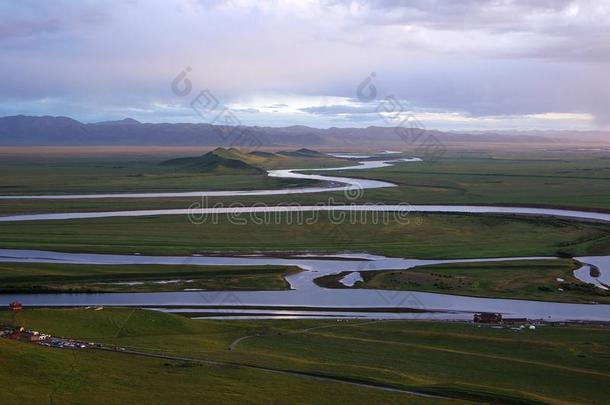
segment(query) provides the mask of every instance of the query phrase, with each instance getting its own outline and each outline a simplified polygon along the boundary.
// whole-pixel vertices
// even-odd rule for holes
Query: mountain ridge
[[[15,116],[0,117],[0,146],[225,146],[229,145],[240,146],[240,133],[247,134],[254,147],[259,146],[299,146],[304,148],[316,146],[362,146],[373,145],[378,147],[405,144],[393,127],[370,126],[366,128],[333,128],[321,129],[299,125],[284,127],[268,127],[256,126],[240,127],[244,131],[235,131],[235,127],[214,125],[206,123],[142,123],[131,118],[93,123],[83,123],[69,117],[59,116],[35,116],[17,115]],[[424,130],[420,139],[433,136],[440,142],[463,142],[552,143],[557,141],[546,132],[542,135],[529,133],[504,134],[499,131],[487,131],[483,133],[445,132],[434,130]]]

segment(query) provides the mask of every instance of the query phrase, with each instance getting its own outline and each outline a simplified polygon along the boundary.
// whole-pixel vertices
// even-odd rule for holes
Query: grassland
[[[50,395],[60,403],[134,403],[145,400],[149,403],[200,403],[207,400],[217,403],[251,402],[308,403],[319,402],[363,403],[377,400],[383,403],[444,403],[438,399],[426,399],[324,381],[291,377],[248,368],[243,365],[302,372],[342,379],[372,382],[443,396],[495,403],[518,403],[585,404],[603,403],[609,394],[610,331],[606,327],[584,326],[540,326],[535,332],[475,327],[469,324],[404,321],[235,321],[195,321],[172,315],[145,311],[107,308],[101,311],[83,310],[24,310],[19,321],[29,327],[58,335],[133,349],[144,352],[226,362],[232,365],[214,365],[140,358],[128,354],[87,351],[71,352],[30,346],[0,340],[0,356],[2,360],[0,401],[9,402],[18,398],[47,402]],[[9,313],[0,311],[0,323],[12,321]],[[236,340],[245,336],[233,349],[227,350]]]
[[[583,283],[573,276],[573,271],[581,266],[573,260],[560,259],[556,260],[521,260],[502,262],[488,262],[419,266],[407,270],[365,271],[359,272],[364,280],[355,284],[352,288],[361,288],[418,291],[482,297],[520,299],[580,303],[610,303],[610,294],[594,286]],[[340,275],[331,275],[317,279],[315,283],[328,288],[348,288],[339,283]]]
[[[362,381],[453,398],[452,402],[587,404],[604,403],[610,395],[610,332],[605,326],[542,326],[533,332],[486,328],[458,323],[387,321],[200,321],[148,311],[107,308],[103,310],[25,310],[17,318],[28,327],[63,336],[83,339],[155,354],[186,357],[200,362],[145,358],[124,353],[58,350],[0,340],[0,403],[27,402],[124,404],[157,403],[372,403],[444,403],[443,399],[433,399],[252,368],[259,367],[348,381]],[[179,216],[12,223],[0,223],[0,247],[100,253],[191,254],[217,252],[305,252],[365,251],[392,256],[423,258],[454,258],[545,255],[590,255],[610,253],[609,225],[530,217],[417,214],[406,223],[333,225],[324,216],[309,226],[290,224],[285,219],[262,226],[250,221],[238,226],[221,217],[219,223],[196,225]],[[517,157],[504,153],[451,154],[433,164],[405,164],[367,171],[340,171],[335,174],[389,180],[399,187],[366,191],[360,200],[347,201],[342,193],[209,199],[209,204],[299,202],[306,205],[323,202],[406,202],[413,204],[517,204],[610,210],[610,159],[601,155],[539,151]],[[243,171],[217,164],[211,172],[158,164],[175,156],[158,154],[109,156],[3,156],[0,160],[0,194],[185,191],[298,187],[309,182],[269,178],[257,170]],[[285,289],[284,268],[257,269],[148,266],[72,266],[5,264],[0,267],[0,286],[17,291],[165,291],[188,288],[221,289]],[[551,266],[522,264],[440,266],[365,275],[365,287],[407,289],[457,294],[581,302],[600,299],[582,290],[557,291],[559,277],[573,284],[569,259]],[[0,201],[0,214],[190,207],[194,199]],[[339,166],[337,159],[298,155],[274,158],[261,154],[248,157],[246,164],[259,168],[306,168]],[[193,283],[161,284],[154,282],[174,279],[197,280]],[[0,324],[12,322],[11,313],[0,311]],[[109,285],[100,283],[143,281],[143,285]],[[212,359],[222,364],[201,363]]]
[[[435,162],[405,163],[385,168],[366,170],[348,170],[324,173],[385,180],[396,183],[398,187],[368,190],[357,201],[347,200],[342,192],[298,195],[298,201],[303,204],[313,204],[333,198],[333,202],[404,202],[412,204],[471,204],[530,205],[588,209],[610,211],[610,161],[606,153],[563,150],[524,152],[517,154],[501,150],[496,152],[453,153]],[[159,152],[152,155],[68,156],[42,155],[2,156],[0,163],[0,194],[86,193],[93,192],[226,190],[293,187],[309,184],[301,180],[269,178],[261,173],[204,173],[158,164],[173,156]],[[133,200],[125,199],[54,201],[0,201],[0,215],[15,213],[114,210],[188,207],[197,200],[191,198]],[[342,159],[306,156],[275,155],[271,158],[266,156],[240,154],[246,164],[266,169],[329,167],[354,164]],[[222,203],[226,205],[237,202],[247,205],[262,202],[268,204],[295,201],[295,195],[260,197],[210,198],[210,204]]]
[[[380,169],[327,172],[333,174],[386,180],[396,183],[398,187],[368,190],[358,200],[349,200],[341,193],[331,193],[257,197],[210,198],[208,203],[229,205],[236,202],[246,205],[257,203],[274,204],[298,201],[303,204],[328,203],[331,197],[334,202],[436,204],[480,204],[548,206],[610,211],[610,159],[602,153],[567,151],[537,151],[533,153],[522,152],[519,156],[505,151],[492,153],[481,151],[460,155],[452,154],[433,163],[404,163]],[[0,194],[109,192],[148,191],[177,191],[276,188],[307,185],[300,180],[284,180],[269,178],[261,174],[198,173],[190,171],[178,171],[174,168],[158,164],[172,156],[157,154],[144,156],[38,156],[2,157],[0,164]],[[52,201],[0,201],[0,216],[13,213],[87,211],[168,208],[186,208],[198,200],[194,198],[177,198],[173,199],[123,199]],[[265,169],[329,167],[354,164],[341,159],[314,157],[282,156],[273,158],[254,156],[243,159],[249,164]]]
[[[307,252],[364,251],[398,257],[425,258],[455,258],[554,255],[585,255],[606,254],[610,252],[610,227],[604,224],[586,223],[548,218],[443,214],[413,215],[406,224],[396,221],[375,224],[370,216],[354,224],[347,220],[341,225],[334,225],[325,214],[320,214],[316,222],[306,225],[295,224],[297,217],[281,215],[276,223],[274,217],[264,226],[247,216],[232,219],[224,215],[218,216],[218,223],[207,222],[199,225],[191,223],[186,216],[174,216],[4,223],[0,224],[0,247],[6,248],[105,253],[132,253],[174,255],[186,255],[216,252]]]
[[[397,188],[367,191],[365,198],[375,201],[397,202],[401,201],[413,204],[478,204],[533,205],[563,207],[581,207],[602,210],[610,210],[610,160],[607,156],[585,157],[567,152],[562,155],[548,154],[527,157],[493,156],[447,157],[432,163],[405,163],[378,169],[328,172],[332,174],[385,180],[398,184]]]
[[[15,293],[23,293],[64,292],[68,293],[81,292],[155,292],[182,291],[186,289],[217,290],[282,290],[290,287],[284,276],[299,270],[295,268],[284,268],[268,266],[254,267],[226,267],[175,265],[94,265],[23,263],[0,263],[0,293],[6,294]]]
[[[328,157],[291,157],[275,155],[271,158],[221,151],[225,161],[231,161],[230,157],[235,154],[244,159],[244,166],[230,167],[220,164],[198,167],[162,164],[173,156],[169,155],[67,156],[11,156],[1,155],[0,164],[0,194],[5,195],[18,194],[64,194],[109,193],[181,191],[272,189],[301,186],[313,183],[307,180],[269,178],[263,169],[278,168],[299,168],[350,165],[349,161]]]
[[[5,403],[96,404],[136,405],[141,404],[183,404],[286,403],[318,404],[326,401],[337,403],[347,399],[356,404],[365,404],[372,400],[383,403],[412,404],[429,404],[438,402],[397,393],[387,392],[334,382],[321,381],[232,366],[218,366],[144,358],[116,353],[85,351],[76,353],[64,350],[42,348],[0,339],[0,355],[2,359],[0,402]],[[457,403],[443,400],[439,403]]]

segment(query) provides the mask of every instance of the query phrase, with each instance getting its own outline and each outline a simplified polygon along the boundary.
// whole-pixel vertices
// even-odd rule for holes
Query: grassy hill
[[[254,151],[249,153],[249,156],[253,156],[265,158],[273,158],[277,156],[274,153],[262,151]]]
[[[324,153],[304,148],[293,151],[282,151],[275,153],[260,151],[256,151],[245,153],[235,148],[218,148],[201,156],[191,157],[175,158],[161,162],[161,166],[169,166],[186,171],[194,171],[204,173],[230,173],[237,172],[240,174],[250,173],[257,174],[263,173],[267,168],[301,166],[310,164],[315,167],[318,164],[323,164],[329,162],[341,161],[341,159],[332,158]]]
[[[323,153],[313,150],[305,148],[302,148],[295,151],[282,151],[278,152],[278,154],[291,157],[326,157],[327,155]]]
[[[201,156],[178,158],[167,160],[160,164],[164,166],[171,166],[186,171],[193,171],[205,173],[240,174],[264,174],[265,170],[252,164],[257,158],[242,153],[238,150],[234,148],[228,149],[222,148],[218,148]]]
[[[243,152],[235,148],[218,148],[201,156],[176,158],[161,162],[160,165],[166,167],[172,167],[176,170],[204,173],[237,174],[260,174],[269,169],[306,168],[331,167],[344,164],[350,164],[347,160],[333,157],[321,152],[304,148],[292,151],[280,151],[276,153],[264,151]]]

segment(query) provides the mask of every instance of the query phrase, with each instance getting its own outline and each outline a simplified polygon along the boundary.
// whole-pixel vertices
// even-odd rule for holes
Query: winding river
[[[480,298],[431,293],[356,289],[326,289],[317,286],[313,281],[316,277],[347,272],[346,284],[359,278],[359,271],[368,271],[411,268],[419,265],[524,259],[549,259],[553,258],[512,258],[453,260],[421,260],[383,257],[364,254],[324,256],[320,255],[313,257],[305,255],[285,258],[258,256],[227,257],[207,256],[152,256],[62,253],[31,250],[0,249],[0,262],[64,263],[79,264],[143,264],[245,266],[275,265],[296,266],[304,270],[287,278],[293,289],[285,291],[261,291],[243,292],[191,291],[160,293],[50,294],[0,295],[0,306],[17,299],[25,305],[48,306],[80,306],[105,305],[171,307],[193,307],[188,312],[200,312],[222,318],[233,318],[226,312],[233,310],[252,318],[265,317],[352,317],[393,319],[398,318],[439,319],[471,319],[474,312],[486,311],[502,313],[507,316],[558,321],[572,320],[591,321],[610,321],[610,305],[572,304],[519,300]],[[159,215],[196,215],[217,214],[240,215],[270,212],[367,211],[385,211],[406,215],[413,212],[526,215],[559,217],[587,221],[610,222],[610,214],[583,211],[520,207],[429,205],[406,205],[344,205],[228,207],[94,212],[81,212],[15,215],[0,217],[0,222],[58,220]],[[22,196],[0,196],[0,199],[79,199],[184,197],[270,195],[343,191],[352,187],[359,190],[394,186],[394,184],[381,181],[298,173],[296,170],[273,170],[268,175],[276,177],[311,179],[326,182],[326,186],[296,188],[280,190],[187,192]],[[610,256],[577,258],[584,266],[574,273],[580,279],[603,288],[610,283]],[[367,169],[387,166],[400,162],[419,162],[420,158],[365,161],[350,167],[318,169],[313,171]],[[599,277],[592,277],[589,270],[591,265],[597,267],[601,273]],[[201,309],[202,305],[220,307],[225,309]],[[318,308],[318,311],[302,311],[297,308]],[[251,310],[235,309],[249,306],[260,308]],[[407,309],[417,310],[413,312],[400,312]],[[379,312],[363,311],[374,308]],[[165,309],[175,311],[186,309]]]

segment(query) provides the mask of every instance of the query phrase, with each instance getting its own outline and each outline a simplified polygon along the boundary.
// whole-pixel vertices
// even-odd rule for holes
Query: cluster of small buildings
[[[0,330],[0,337],[8,339],[20,341],[25,342],[40,342],[45,340],[50,337],[49,335],[38,333],[40,332],[27,330],[23,327],[6,327]]]
[[[28,330],[23,327],[4,327],[0,329],[0,338],[3,338],[28,343],[33,343],[49,347],[79,349],[89,348],[97,346],[93,343],[82,342],[69,339],[65,339],[54,337],[50,335],[31,330]]]
[[[533,322],[525,318],[503,318],[502,314],[498,313],[488,313],[484,312],[482,313],[475,313],[473,316],[473,322],[480,324],[505,325],[510,326],[521,324],[520,326],[510,328],[516,330],[525,330],[523,329],[536,330],[536,327]]]
[[[100,346],[93,343],[89,343],[68,339],[59,338],[32,330],[28,330],[22,326],[17,327],[11,326],[0,327],[0,338],[3,338],[17,341],[37,344],[49,347],[77,349],[91,348]],[[19,301],[15,301],[9,304],[9,310],[14,313],[13,323],[16,324],[16,315],[23,310],[23,306]]]
[[[473,316],[473,322],[478,323],[502,323],[503,319],[502,314],[498,313],[492,313],[485,312],[481,313],[475,313]]]

